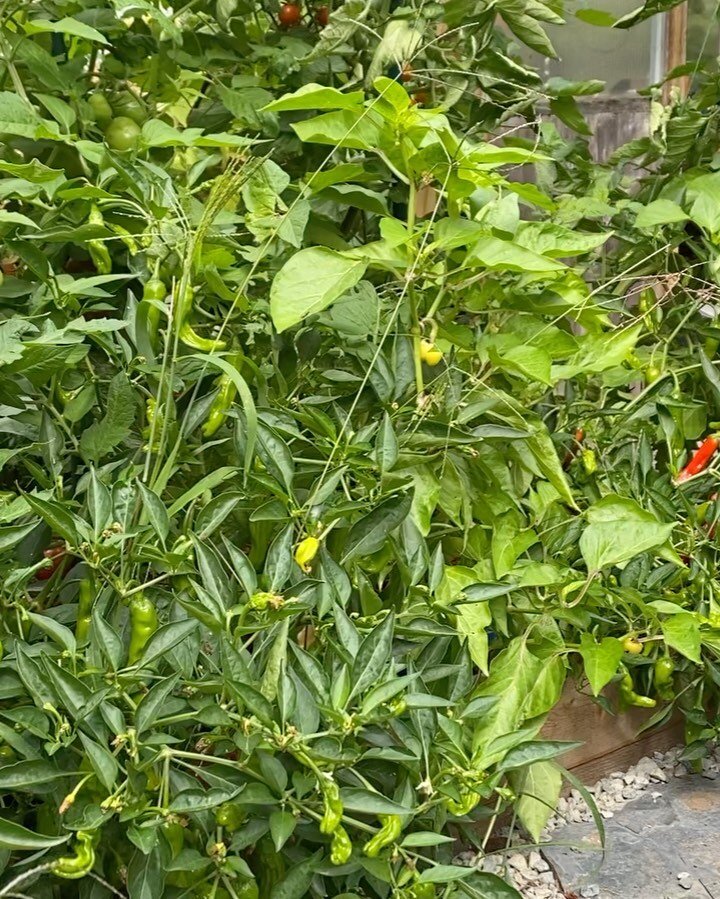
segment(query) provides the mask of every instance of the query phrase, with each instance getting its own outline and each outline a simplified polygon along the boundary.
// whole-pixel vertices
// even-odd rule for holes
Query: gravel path
[[[522,834],[513,834],[508,851],[483,856],[471,851],[460,854],[456,860],[459,864],[480,866],[484,870],[499,874],[515,886],[525,899],[565,899],[569,895],[575,895],[583,899],[595,899],[600,896],[600,888],[594,883],[579,888],[579,892],[567,893],[563,890],[557,875],[558,864],[551,865],[557,854],[552,848],[553,844],[562,840],[558,829],[572,830],[572,826],[593,821],[592,814],[578,790],[572,790],[568,797],[560,798],[556,815],[550,821],[541,839],[549,847],[528,852],[512,851],[512,845],[522,843]],[[625,772],[615,772],[588,788],[602,817],[609,821],[628,804],[642,797],[653,804],[660,799],[662,787],[674,778],[688,775],[691,771],[679,758],[682,747],[643,758]],[[720,749],[702,761],[701,776],[714,781],[720,774]],[[692,877],[687,871],[679,870],[675,873],[679,886],[684,890],[691,890]],[[603,865],[612,868],[613,854],[611,849]],[[589,858],[594,853],[576,853],[580,857],[586,854]],[[695,892],[686,894],[690,899],[694,899]]]

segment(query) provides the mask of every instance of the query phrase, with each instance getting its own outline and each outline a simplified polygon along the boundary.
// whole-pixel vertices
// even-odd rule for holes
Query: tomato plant
[[[0,778],[6,797],[0,823],[4,883],[61,897],[74,879],[84,895],[261,897],[517,895],[493,873],[452,866],[454,834],[470,841],[510,809],[537,840],[561,789],[563,745],[542,740],[539,729],[571,674],[596,697],[614,679],[625,704],[685,711],[691,744],[713,733],[706,700],[714,695],[716,637],[714,449],[690,479],[679,478],[696,442],[716,432],[707,412],[719,395],[716,370],[696,345],[717,336],[692,301],[671,308],[663,287],[686,289],[677,255],[708,252],[716,232],[693,178],[678,196],[669,151],[654,136],[643,145],[674,198],[654,207],[649,186],[635,195],[620,169],[588,166],[584,151],[546,127],[537,138],[482,139],[545,98],[574,122],[574,96],[597,91],[597,82],[546,84],[521,61],[515,38],[544,54],[550,46],[541,24],[557,14],[542,2],[520,14],[515,5],[336,2],[324,24],[312,7],[247,0],[126,6],[37,1],[10,14],[1,38],[0,183],[2,411],[0,559],[4,669],[0,702]],[[636,312],[627,295],[627,268],[660,298]],[[646,252],[671,234],[677,254]],[[518,166],[536,169],[533,183],[513,179]],[[653,359],[663,362],[656,379],[643,378]]]

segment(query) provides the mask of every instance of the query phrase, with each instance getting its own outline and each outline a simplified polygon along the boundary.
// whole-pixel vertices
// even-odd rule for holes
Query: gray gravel
[[[646,757],[626,771],[614,772],[587,789],[593,796],[600,815],[605,819],[610,819],[628,803],[645,795],[649,801],[655,801],[662,795],[658,790],[671,779],[689,774],[690,770],[679,758],[682,747],[663,753],[654,753],[652,757]],[[455,859],[456,863],[468,866],[476,865],[486,871],[498,874],[514,885],[525,899],[565,899],[566,893],[562,890],[556,875],[543,852],[542,845],[530,852],[512,848],[524,842],[522,834],[516,833],[508,836],[509,843],[507,851],[485,855],[472,851],[462,853]],[[593,821],[592,813],[578,790],[573,789],[569,795],[560,799],[556,813],[550,820],[541,838],[541,844],[553,845],[553,832],[563,826]],[[720,774],[720,747],[702,762],[702,777],[715,781]],[[676,873],[678,887],[689,891],[693,886],[693,875],[679,868]],[[582,887],[579,893],[580,899],[595,899],[600,896],[600,888],[593,883]],[[605,860],[609,866],[613,863],[611,857]]]

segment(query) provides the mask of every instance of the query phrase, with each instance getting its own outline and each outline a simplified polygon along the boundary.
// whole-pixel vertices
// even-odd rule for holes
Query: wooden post
[[[686,49],[688,10],[688,2],[683,2],[670,10],[667,15],[665,34],[665,67],[666,73],[686,62]],[[673,92],[679,91],[681,97],[685,97],[688,93],[690,81],[689,76],[683,76],[665,84],[663,90],[663,99],[666,103],[670,101]]]

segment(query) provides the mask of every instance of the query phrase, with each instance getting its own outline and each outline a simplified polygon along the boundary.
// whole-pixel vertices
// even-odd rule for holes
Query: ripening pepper
[[[296,549],[294,558],[297,564],[306,572],[310,570],[310,564],[315,557],[320,547],[320,541],[315,537],[309,536],[302,540]]]

